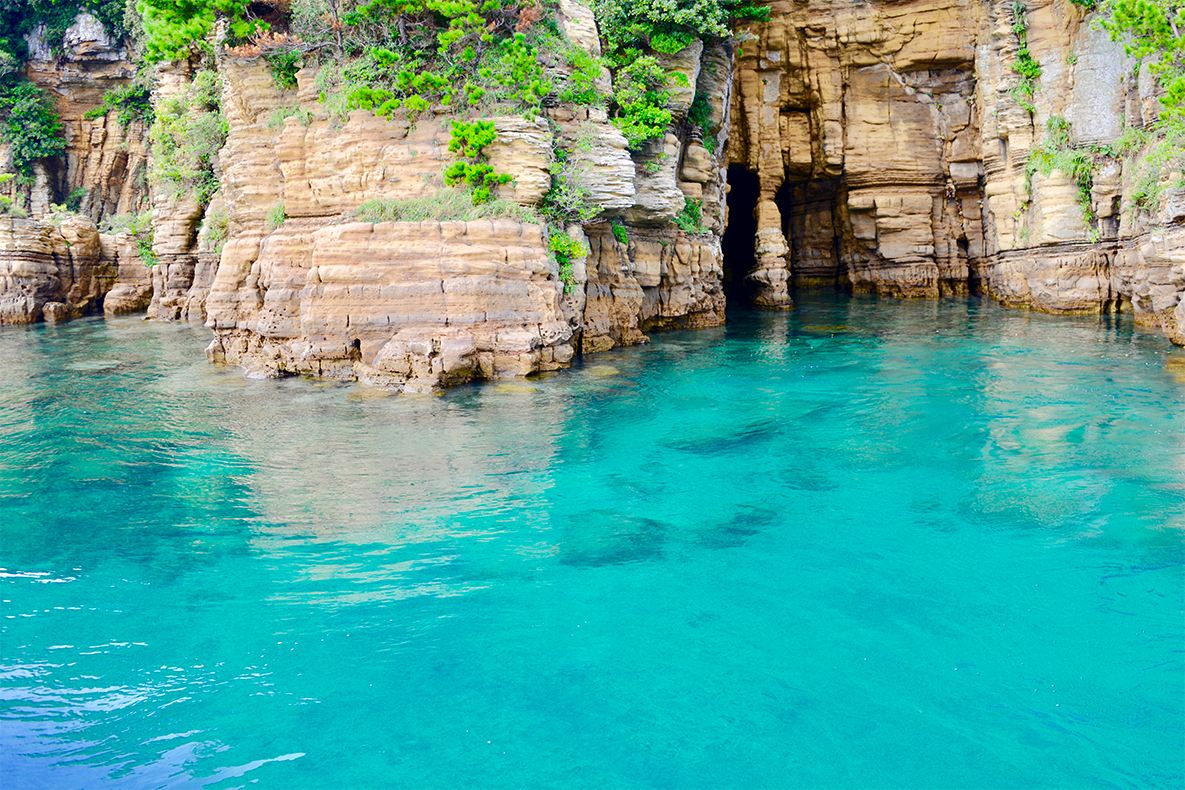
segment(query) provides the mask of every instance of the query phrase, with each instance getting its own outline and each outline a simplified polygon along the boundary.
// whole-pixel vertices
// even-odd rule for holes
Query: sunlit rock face
[[[80,193],[79,211],[97,223],[109,217],[135,212],[147,206],[148,193],[147,174],[146,125],[137,119],[124,126],[113,112],[95,117],[86,117],[102,104],[106,92],[130,84],[138,69],[128,41],[113,39],[94,15],[81,12],[65,33],[60,47],[51,47],[45,38],[44,28],[36,28],[28,38],[29,58],[26,67],[27,78],[50,95],[62,123],[67,149],[63,158],[37,163],[30,207],[35,215],[46,211],[55,194],[63,198],[73,192]]]
[[[61,321],[95,311],[116,280],[117,268],[112,261],[102,257],[100,236],[93,222],[83,217],[70,217],[58,225],[33,219],[0,216],[0,324],[26,324],[41,321]]]
[[[643,151],[633,151],[603,110],[554,106],[541,118],[493,117],[498,137],[486,152],[495,171],[514,174],[515,181],[497,188],[498,196],[528,208],[538,206],[551,186],[557,147],[567,149],[590,203],[601,211],[596,220],[562,229],[586,251],[572,260],[566,283],[548,246],[548,228],[530,220],[353,222],[354,211],[370,200],[438,199],[446,190],[440,173],[451,162],[449,118],[424,115],[411,123],[358,111],[336,124],[319,104],[313,69],[301,71],[294,91],[279,90],[265,64],[227,59],[219,64],[229,136],[221,155],[221,202],[229,216],[229,233],[208,279],[187,275],[181,259],[192,253],[202,213],[162,199],[158,208],[156,250],[161,259],[151,314],[173,319],[203,315],[216,336],[208,351],[210,358],[240,365],[252,376],[305,374],[362,381],[391,389],[421,391],[473,379],[511,377],[566,367],[577,354],[644,342],[653,328],[718,326],[724,319],[721,253],[731,57],[727,48],[697,45],[670,62],[715,108],[706,131],[683,126]],[[585,6],[563,4],[571,39],[595,53],[599,46],[591,13]],[[703,206],[698,233],[681,230],[670,222],[691,198]],[[685,115],[695,95],[695,90],[674,93],[672,112]],[[276,111],[304,110],[276,123]],[[284,221],[275,225],[276,206],[282,206]]]
[[[1015,5],[1005,1],[941,0],[834,2],[772,2],[770,21],[752,26],[737,61],[728,162],[755,175],[758,187],[732,210],[754,214],[757,239],[748,275],[757,303],[788,303],[792,288],[840,285],[893,296],[935,296],[980,288],[1005,303],[1052,312],[1132,311],[1140,323],[1159,328],[1174,342],[1182,343],[1178,312],[1185,286],[1181,246],[1185,196],[1168,182],[1158,206],[1137,208],[1133,199],[1144,157],[1098,157],[1088,189],[1060,170],[1026,172],[1026,165],[1054,127],[1065,129],[1076,147],[1113,145],[1128,127],[1148,126],[1158,110],[1154,83],[1070,0],[1029,0],[1023,18],[1029,51],[1042,70],[1029,98],[1015,65],[1019,46]]]

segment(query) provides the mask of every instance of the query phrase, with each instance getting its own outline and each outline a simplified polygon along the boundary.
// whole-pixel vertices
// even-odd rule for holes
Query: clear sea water
[[[1185,785],[1185,375],[1165,361],[1183,352],[1121,320],[1037,316],[976,301],[906,302],[816,297],[789,314],[736,314],[727,329],[655,335],[653,344],[589,358],[572,370],[525,381],[468,386],[437,396],[389,396],[352,385],[301,380],[253,381],[204,361],[207,329],[103,318],[0,332],[0,717],[0,785],[18,788],[715,787],[905,788],[1168,787]]]

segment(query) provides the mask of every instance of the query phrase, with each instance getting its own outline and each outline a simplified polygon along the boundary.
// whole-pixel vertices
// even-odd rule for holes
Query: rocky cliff
[[[501,196],[527,208],[538,206],[549,189],[558,149],[570,153],[569,163],[598,214],[597,222],[567,228],[587,253],[571,262],[571,282],[563,282],[543,225],[513,218],[466,221],[357,221],[352,214],[365,203],[434,198],[446,190],[440,175],[451,160],[448,116],[423,115],[412,123],[356,109],[339,128],[318,100],[316,69],[301,70],[294,90],[279,90],[264,63],[227,57],[219,64],[229,135],[221,156],[223,200],[229,212],[230,241],[223,248],[204,309],[216,336],[208,352],[212,359],[240,364],[253,375],[296,373],[363,380],[392,388],[419,390],[470,379],[525,375],[566,366],[576,355],[644,341],[651,328],[716,326],[725,320],[719,242],[724,181],[720,160],[726,141],[724,114],[718,113],[708,145],[685,129],[632,158],[625,139],[601,110],[560,105],[548,108],[543,117],[493,116],[497,137],[487,155],[496,171],[514,174],[514,181],[498,189]],[[730,58],[725,50],[698,48],[670,64],[693,88],[673,97],[675,113],[685,115],[697,90],[724,107],[731,84]],[[595,22],[587,6],[564,2],[559,17],[573,43],[599,56]],[[686,195],[696,195],[714,221],[702,234],[688,234],[669,223],[684,208]],[[622,242],[610,230],[614,218],[628,231]]]
[[[738,63],[733,112],[732,181],[752,180],[745,207],[756,217],[756,243],[748,276],[760,304],[789,305],[791,288],[839,285],[893,296],[930,296],[981,290],[1006,304],[1057,313],[1131,310],[1140,324],[1161,329],[1174,343],[1183,344],[1185,275],[1181,226],[1185,204],[1175,173],[1160,176],[1159,199],[1141,205],[1139,179],[1147,179],[1147,153],[1136,133],[1150,125],[1159,110],[1154,82],[1070,0],[989,1],[909,0],[902,2],[774,2],[770,21],[752,27]],[[1034,61],[1040,78],[1028,80],[1015,66],[1021,56]]]
[[[0,324],[21,324],[47,320],[56,321],[102,310],[109,291],[118,288],[108,312],[132,312],[144,309],[151,291],[151,277],[127,233],[99,234],[98,226],[120,215],[130,215],[142,209],[148,201],[146,126],[140,121],[121,123],[114,112],[97,113],[108,91],[129,84],[136,72],[127,42],[114,39],[93,15],[81,12],[55,47],[46,42],[44,27],[36,28],[28,38],[29,58],[24,70],[29,80],[48,94],[62,123],[65,146],[64,156],[34,162],[29,177],[12,179],[0,187],[19,210],[0,218]],[[0,145],[0,165],[11,172],[11,160],[6,145]]]
[[[901,298],[982,292],[1008,305],[1051,312],[1123,311],[1185,345],[1185,198],[1175,173],[1150,170],[1148,128],[1160,110],[1155,83],[1070,0],[788,0],[769,3],[770,19],[748,26],[733,42],[693,44],[659,58],[669,76],[671,125],[665,137],[633,149],[603,109],[551,100],[535,115],[486,113],[498,132],[487,153],[494,170],[515,177],[495,190],[501,200],[524,210],[489,219],[410,220],[383,214],[382,206],[445,199],[452,115],[440,106],[420,114],[335,113],[325,104],[321,67],[312,59],[282,88],[257,51],[219,47],[215,59],[226,140],[210,172],[217,192],[200,198],[179,189],[145,190],[145,130],[108,116],[88,119],[107,82],[131,79],[126,50],[80,16],[63,55],[34,52],[28,75],[58,96],[69,144],[65,161],[41,167],[29,201],[35,218],[48,219],[54,194],[83,189],[79,213],[97,221],[152,205],[154,267],[145,270],[132,237],[99,236],[79,248],[54,241],[87,225],[6,218],[0,228],[0,322],[65,317],[98,308],[106,291],[109,313],[141,309],[151,283],[151,318],[204,320],[215,334],[208,354],[260,376],[305,373],[416,391],[476,378],[522,375],[566,366],[576,355],[644,341],[655,328],[716,326],[724,321],[725,291],[768,309],[790,307],[795,290],[839,287]],[[582,253],[561,265],[537,210],[561,177],[579,181],[592,216],[564,229]],[[569,43],[596,58],[603,36],[589,7],[563,0],[556,17]],[[181,61],[156,71],[156,106],[189,91],[199,66]],[[698,222],[671,224],[694,203]],[[1038,64],[1027,73],[1015,66],[1022,56]]]

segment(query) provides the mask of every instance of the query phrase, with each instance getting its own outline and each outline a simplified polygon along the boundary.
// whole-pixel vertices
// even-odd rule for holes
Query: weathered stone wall
[[[112,39],[93,15],[83,12],[66,32],[60,50],[52,50],[38,30],[29,38],[30,57],[26,67],[27,78],[50,94],[61,119],[67,148],[63,159],[37,164],[29,208],[35,216],[48,212],[50,202],[62,202],[74,190],[84,190],[79,211],[98,223],[112,216],[137,212],[148,205],[146,126],[138,120],[123,128],[113,112],[93,119],[85,116],[102,105],[106,91],[129,84],[137,71],[126,41]]]
[[[1027,165],[1051,118],[1066,120],[1077,145],[1112,145],[1127,127],[1144,128],[1156,117],[1155,90],[1146,72],[1138,78],[1124,52],[1070,0],[1028,0],[1024,18],[1029,51],[1043,68],[1028,109],[1018,97],[1016,18],[1012,0],[855,0],[770,3],[771,20],[753,27],[737,65],[733,139],[728,160],[758,174],[757,250],[749,274],[756,304],[789,305],[790,288],[839,285],[894,296],[934,296],[980,288],[1004,303],[1052,312],[1092,312],[1130,308],[1140,323],[1159,328],[1174,342],[1182,342],[1177,310],[1185,290],[1185,276],[1177,252],[1184,213],[1170,186],[1161,204],[1146,212],[1133,204],[1134,184],[1143,156],[1100,160],[1089,199],[1097,222],[1085,223],[1077,184],[1064,172],[1026,174]]]
[[[118,272],[112,261],[102,258],[100,236],[93,222],[83,217],[70,217],[58,225],[33,219],[0,216],[0,325],[33,323],[43,320],[56,322],[98,310],[104,296],[115,282]]]
[[[724,171],[720,159],[727,141],[727,96],[732,88],[729,51],[697,45],[669,58],[668,68],[686,75],[690,87],[672,94],[671,109],[682,120],[698,90],[718,100],[708,140],[685,129],[634,155],[603,110],[558,106],[535,119],[496,116],[497,139],[486,152],[496,171],[514,174],[516,181],[498,189],[500,196],[528,207],[538,205],[549,189],[555,147],[570,149],[575,176],[588,185],[590,202],[602,210],[597,221],[565,229],[589,251],[572,265],[574,284],[566,287],[546,246],[546,230],[540,224],[507,220],[364,223],[350,220],[364,201],[440,197],[448,163],[449,117],[422,116],[413,122],[355,111],[338,127],[319,102],[312,68],[300,71],[296,90],[278,90],[265,63],[223,59],[219,64],[230,135],[221,155],[222,199],[229,214],[229,240],[222,248],[213,280],[201,301],[216,337],[209,350],[210,358],[239,364],[255,376],[297,373],[364,380],[385,387],[420,390],[474,378],[517,376],[566,366],[578,351],[592,352],[647,340],[646,332],[659,327],[719,325],[724,318],[719,236],[723,228]],[[573,42],[599,55],[595,24],[588,7],[564,1],[561,18]],[[704,203],[706,233],[692,236],[669,224],[689,196]],[[610,219],[624,224],[629,242],[622,244],[611,233]],[[194,305],[194,288],[179,280],[179,296]],[[165,237],[158,221],[156,246],[164,264]],[[277,228],[268,222],[281,205],[287,219]]]

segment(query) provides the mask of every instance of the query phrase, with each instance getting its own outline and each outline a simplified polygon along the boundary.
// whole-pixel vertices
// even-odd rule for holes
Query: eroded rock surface
[[[1066,0],[992,0],[812,1],[772,3],[770,21],[754,26],[737,65],[730,163],[757,175],[760,193],[751,209],[757,222],[756,248],[748,276],[758,305],[789,304],[791,287],[841,286],[893,296],[935,296],[980,288],[1006,304],[1052,312],[1099,312],[1123,307],[1180,343],[1176,313],[1185,285],[1177,255],[1182,219],[1172,207],[1181,201],[1170,185],[1161,204],[1149,211],[1134,204],[1136,174],[1144,157],[1098,157],[1089,196],[1066,173],[1026,168],[1038,145],[1048,145],[1051,125],[1066,129],[1076,147],[1113,145],[1127,127],[1143,128],[1155,118],[1156,102],[1151,80],[1137,78],[1121,47],[1089,21],[1086,10]],[[1025,27],[1029,50],[1042,68],[1029,103],[1017,70],[1018,24]]]
[[[498,194],[525,207],[537,206],[551,186],[557,148],[568,151],[567,173],[586,186],[588,201],[602,212],[595,221],[566,229],[585,249],[565,283],[547,245],[547,229],[532,221],[509,220],[396,222],[354,222],[354,214],[363,202],[437,198],[445,193],[440,173],[452,160],[448,119],[422,115],[414,124],[357,110],[338,126],[318,102],[313,70],[300,71],[296,90],[278,90],[264,63],[226,60],[219,65],[230,135],[221,155],[222,191],[230,232],[203,305],[214,336],[210,358],[240,365],[253,377],[298,373],[365,381],[373,385],[415,392],[477,378],[518,376],[567,366],[575,355],[643,341],[654,327],[719,325],[724,318],[720,255],[724,181],[721,157],[728,127],[719,117],[711,141],[671,133],[651,149],[633,154],[603,111],[560,105],[540,118],[494,117],[497,139],[487,151],[495,170],[516,175]],[[162,261],[152,311],[172,300],[170,239],[192,238],[198,215],[172,203],[158,210],[156,249]],[[731,87],[727,56],[700,46],[681,54],[677,67],[697,79],[710,59],[716,77],[698,88],[722,99]],[[576,42],[595,52],[599,46],[587,8],[566,3],[564,21]],[[704,232],[690,235],[669,224],[691,193],[706,206]],[[178,277],[176,299],[194,303],[194,287]],[[695,93],[674,97],[684,113]],[[616,240],[610,220],[629,236],[626,244]],[[276,206],[287,219],[275,227]],[[282,124],[271,120],[288,110]]]
[[[70,217],[57,226],[49,222],[0,216],[0,324],[26,324],[41,321],[59,321],[96,311],[116,279],[117,267],[102,255],[100,236],[94,223],[83,217]]]

